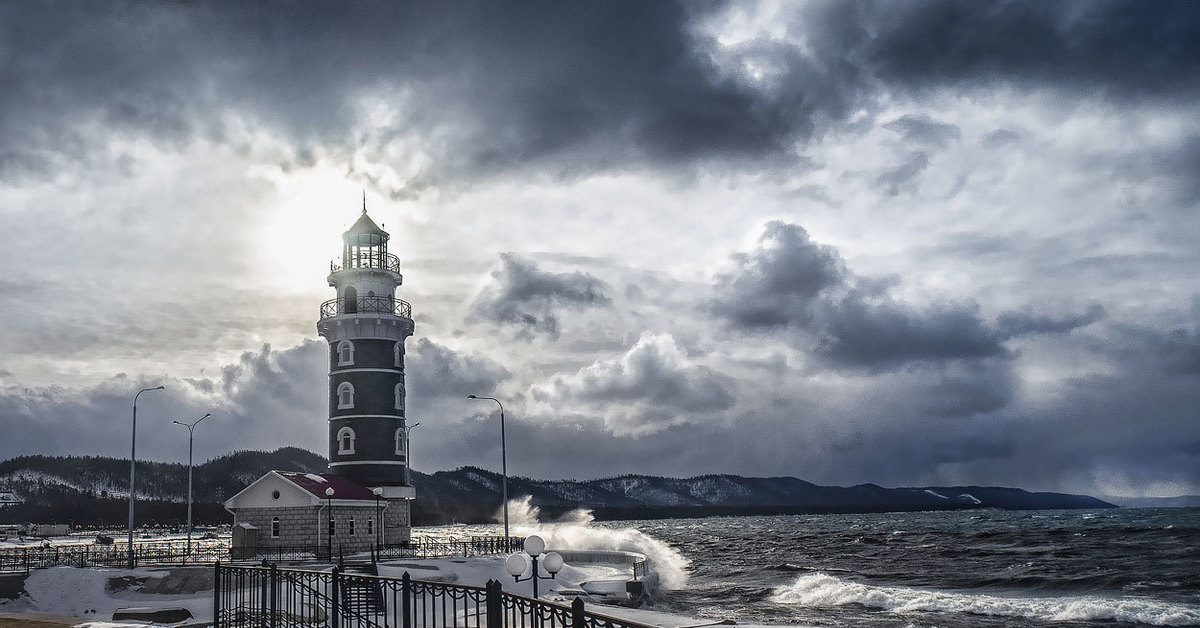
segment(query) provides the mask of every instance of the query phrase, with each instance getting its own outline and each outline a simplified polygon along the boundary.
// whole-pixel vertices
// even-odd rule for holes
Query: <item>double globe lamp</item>
[[[526,538],[524,542],[524,554],[512,554],[506,559],[505,566],[507,572],[513,576],[515,582],[532,580],[534,598],[538,598],[538,579],[554,579],[556,575],[564,566],[564,561],[561,555],[556,552],[545,553],[541,561],[541,565],[550,576],[543,576],[539,575],[539,558],[545,551],[545,542],[541,537],[534,535]],[[524,578],[520,577],[529,569],[530,575]]]

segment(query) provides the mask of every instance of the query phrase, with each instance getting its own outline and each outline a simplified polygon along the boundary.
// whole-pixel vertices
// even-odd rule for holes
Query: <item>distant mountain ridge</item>
[[[530,497],[530,503],[552,518],[577,509],[588,509],[599,519],[657,518],[718,515],[946,510],[982,508],[1027,509],[1108,508],[1114,505],[1090,496],[1031,492],[1013,488],[979,486],[887,488],[872,484],[844,487],[822,486],[792,477],[753,478],[730,475],[708,475],[686,478],[626,475],[587,481],[508,479],[510,498]],[[115,458],[23,456],[0,462],[0,489],[14,492],[24,500],[22,504],[0,508],[0,522],[30,521],[112,525],[125,522],[129,461]],[[219,504],[271,469],[324,473],[327,461],[318,454],[290,446],[270,452],[240,451],[195,466],[194,485],[197,521],[216,523],[230,520]],[[425,474],[413,471],[418,498],[412,510],[416,524],[492,521],[501,504],[501,475],[475,467]],[[178,523],[185,508],[187,467],[178,463],[138,462],[139,522]]]
[[[1111,508],[1115,505],[1089,496],[1058,493],[1033,492],[1012,488],[971,486],[903,488],[886,488],[872,484],[844,487],[822,486],[792,477],[753,478],[729,475],[711,475],[683,478],[630,475],[587,481],[543,481],[509,477],[509,497],[529,495],[532,504],[551,516],[580,508],[590,509],[597,518],[605,519],[750,514],[911,511],[992,508],[1012,510],[1039,509]],[[451,471],[440,471],[413,481],[418,491],[418,504],[424,501],[423,508],[437,508],[447,513],[467,513],[472,505],[491,504],[493,514],[499,506],[501,475],[474,467],[466,467]]]

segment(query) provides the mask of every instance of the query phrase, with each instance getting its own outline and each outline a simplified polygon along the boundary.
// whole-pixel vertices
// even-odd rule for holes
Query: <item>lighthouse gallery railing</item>
[[[347,314],[381,314],[392,315],[404,318],[411,318],[411,307],[409,303],[403,300],[390,297],[370,296],[362,296],[355,298],[344,298],[332,299],[321,304],[320,319]]]

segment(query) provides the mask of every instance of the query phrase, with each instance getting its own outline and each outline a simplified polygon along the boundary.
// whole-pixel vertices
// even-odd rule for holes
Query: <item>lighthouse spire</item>
[[[365,215],[367,212],[366,204],[365,187],[362,192],[362,213]]]

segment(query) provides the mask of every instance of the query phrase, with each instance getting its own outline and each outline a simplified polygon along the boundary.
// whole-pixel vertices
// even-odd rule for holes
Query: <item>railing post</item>
[[[330,615],[332,628],[339,628],[340,624],[340,616],[341,612],[340,605],[339,588],[341,572],[340,568],[335,566],[331,572],[332,577],[331,582],[330,596],[331,602],[331,611]]]
[[[218,559],[214,564],[214,583],[213,606],[213,628],[219,628],[221,616],[220,617],[221,605],[220,595],[221,593],[221,565]]]
[[[408,572],[404,572],[401,579],[402,583],[402,594],[401,596],[402,606],[401,610],[402,614],[402,624],[401,628],[411,628],[412,614],[411,585],[411,580]],[[492,628],[489,623],[489,628]]]
[[[24,570],[27,575],[31,572],[30,566],[29,551],[28,547],[23,549],[24,559]]]
[[[277,564],[270,565],[269,578],[270,582],[269,591],[269,627],[275,628],[277,624],[278,600],[279,590],[277,576]]]
[[[575,597],[571,604],[571,628],[584,628],[586,622],[585,620],[584,603],[579,597]]]
[[[502,595],[501,586],[499,580],[488,580],[485,584],[485,590],[486,628],[503,628],[503,619],[501,595]]]
[[[258,573],[260,578],[259,596],[259,607],[265,612],[268,608],[269,603],[268,600],[268,573],[261,569]],[[271,625],[269,622],[269,614],[263,613],[261,626],[267,628]]]

